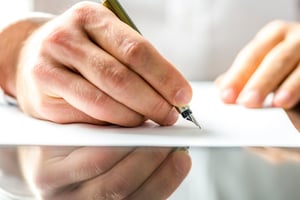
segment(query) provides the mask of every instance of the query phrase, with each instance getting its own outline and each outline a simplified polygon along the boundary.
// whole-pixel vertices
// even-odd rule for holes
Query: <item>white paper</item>
[[[225,105],[219,100],[217,91],[212,83],[203,82],[201,83],[193,83],[194,96],[190,106],[195,116],[203,128],[201,130],[188,121],[181,119],[173,126],[169,127],[162,127],[150,121],[143,126],[135,128],[125,128],[110,126],[98,126],[83,124],[79,124],[61,125],[49,122],[34,119],[25,115],[21,112],[16,107],[0,104],[0,145],[29,145],[98,146],[190,146],[223,147],[258,146],[291,147],[300,147],[300,135],[292,124],[284,110],[277,108],[248,109],[238,105]]]

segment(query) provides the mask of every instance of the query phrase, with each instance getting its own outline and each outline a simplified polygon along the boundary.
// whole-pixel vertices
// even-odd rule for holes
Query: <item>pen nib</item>
[[[189,106],[185,106],[183,107],[176,107],[177,111],[181,114],[183,118],[194,123],[195,125],[201,129],[201,126],[200,125],[195,118],[192,113],[191,108],[190,110]]]
[[[197,120],[195,118],[191,113],[190,115],[188,115],[185,119],[192,122],[198,127],[201,129],[201,127]]]

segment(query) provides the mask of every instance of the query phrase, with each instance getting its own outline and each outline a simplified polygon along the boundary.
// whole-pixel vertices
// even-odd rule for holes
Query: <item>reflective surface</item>
[[[298,131],[300,132],[300,104],[298,104],[294,109],[286,111],[290,119]]]
[[[237,195],[247,200],[249,196],[254,198],[253,193],[260,192],[260,195],[255,197],[257,199],[262,199],[270,196],[287,194],[286,199],[298,198],[300,194],[295,187],[300,184],[298,181],[300,177],[299,163],[294,161],[298,159],[288,160],[288,162],[276,163],[275,164],[266,160],[260,155],[242,148],[194,148],[190,151],[193,161],[193,167],[187,178],[170,199],[174,200],[185,199],[204,198],[209,199],[220,199],[219,195],[223,195],[228,197],[222,199],[235,198]],[[12,147],[2,147],[0,150],[0,165],[1,169],[0,174],[0,200],[16,200],[20,199],[25,200],[34,198],[30,196],[30,192],[23,180],[18,167],[18,160],[16,154],[16,148]],[[289,117],[297,129],[300,131],[300,105],[294,109],[286,111]],[[290,149],[293,153],[293,157],[299,157],[300,153],[295,149]],[[64,149],[64,147],[55,147],[54,150],[58,152]],[[239,187],[240,192],[237,192],[229,186]],[[123,152],[121,148],[116,148],[112,151]],[[272,189],[274,194],[268,194],[268,189]],[[124,153],[129,150],[124,149]]]

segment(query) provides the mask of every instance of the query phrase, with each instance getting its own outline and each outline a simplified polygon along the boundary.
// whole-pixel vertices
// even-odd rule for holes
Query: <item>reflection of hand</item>
[[[296,148],[247,148],[251,151],[262,157],[267,160],[268,160],[273,163],[282,163],[288,161],[296,162],[300,162],[300,149]]]
[[[188,83],[177,70],[154,49],[152,45],[136,32],[116,18],[108,9],[97,3],[86,2],[75,5],[66,12],[45,24],[34,32],[25,44],[23,49],[18,67],[17,86],[17,96],[22,109],[35,117],[61,123],[84,122],[99,124],[110,123],[126,126],[135,126],[143,123],[145,119],[151,119],[162,125],[170,125],[176,122],[178,114],[172,105],[185,105],[190,101],[192,92]]]
[[[238,102],[248,107],[261,107],[266,96],[271,92],[275,92],[273,103],[274,106],[282,107],[287,109],[293,107],[300,100],[300,24],[279,21],[275,21],[268,25],[259,32],[252,42],[249,43],[240,53],[237,57],[233,65],[218,84],[220,88],[223,101],[227,103],[233,103]]]
[[[79,199],[91,199],[95,200],[106,199],[151,199],[155,200],[166,199],[180,184],[187,174],[191,166],[191,160],[187,153],[180,151],[173,151],[169,148],[113,148],[103,147],[99,148],[85,147],[80,148],[52,147],[23,147],[19,149],[20,161],[25,178],[35,193],[39,198],[47,200],[70,199],[74,200]]]

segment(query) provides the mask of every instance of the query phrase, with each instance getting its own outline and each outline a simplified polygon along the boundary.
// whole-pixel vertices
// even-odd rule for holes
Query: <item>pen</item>
[[[141,34],[141,33],[131,19],[124,9],[118,1],[119,0],[103,0],[102,3],[102,4],[113,12],[119,19],[125,23],[130,26],[139,33]],[[189,106],[188,105],[186,106],[180,107],[176,107],[176,110],[180,113],[183,118],[194,123],[194,124],[200,128],[201,128],[200,124],[197,121],[193,115],[193,114]]]

